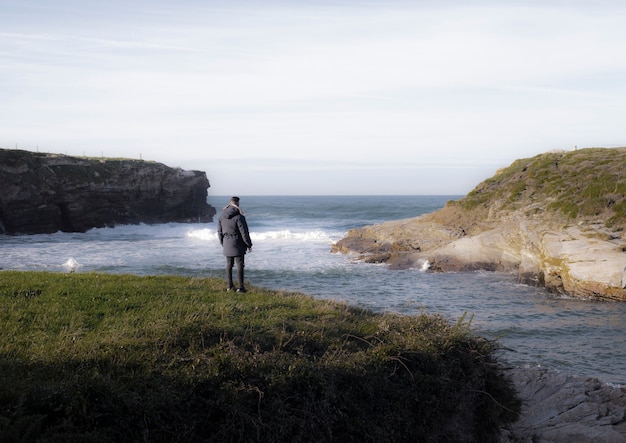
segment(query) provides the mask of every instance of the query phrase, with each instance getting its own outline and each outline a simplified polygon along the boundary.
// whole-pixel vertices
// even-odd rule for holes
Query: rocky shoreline
[[[549,290],[577,297],[621,301],[626,301],[626,178],[621,165],[626,164],[626,148],[610,150],[595,149],[566,153],[544,154],[532,159],[521,160],[482,183],[463,199],[450,202],[438,211],[415,218],[387,222],[352,230],[332,247],[332,251],[353,254],[360,260],[390,264],[390,268],[418,268],[434,272],[487,270],[518,273],[520,282],[542,286]]]
[[[626,301],[626,240],[621,233],[612,233],[598,225],[571,225],[564,228],[561,222],[533,219],[519,213],[508,214],[508,218],[475,235],[466,234],[437,220],[441,213],[435,213],[416,218],[383,223],[349,231],[346,237],[333,246],[333,252],[352,253],[360,260],[386,263],[393,269],[419,268],[433,272],[456,272],[482,270],[518,273],[520,283],[545,286],[548,290],[584,298],[595,298],[620,301]]]
[[[529,369],[509,369],[505,372],[511,380],[522,402],[521,417],[508,429],[502,430],[500,443],[556,443],[560,442],[577,443],[619,443],[626,442],[626,388],[608,385],[594,378],[577,377],[559,372],[536,368]]]
[[[518,273],[520,282],[542,286],[549,290],[577,297],[626,302],[626,176],[623,166],[626,162],[626,148],[547,153],[530,159],[519,160],[479,185],[462,200],[450,202],[441,210],[415,218],[387,222],[352,230],[331,248],[335,252],[351,254],[358,260],[388,264],[391,269],[417,268],[430,272],[489,270]],[[500,443],[617,443],[626,442],[626,389],[609,385],[594,378],[586,378],[540,368],[508,368],[506,372],[523,403],[520,418],[501,434]]]

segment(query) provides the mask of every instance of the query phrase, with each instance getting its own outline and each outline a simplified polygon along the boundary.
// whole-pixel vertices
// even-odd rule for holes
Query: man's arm
[[[248,228],[246,220],[244,216],[240,216],[238,222],[237,220],[237,225],[242,239],[248,248],[249,249],[253,248],[252,247],[252,242],[250,237]]]
[[[223,234],[222,230],[221,219],[218,219],[218,225],[217,230],[218,238],[221,246],[222,245],[223,247]]]

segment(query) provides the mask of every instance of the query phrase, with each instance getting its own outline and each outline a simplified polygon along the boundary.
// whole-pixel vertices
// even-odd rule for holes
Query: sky
[[[0,148],[99,157],[122,157],[155,161],[174,167],[205,171],[211,184],[208,195],[463,195],[515,160],[554,150],[626,146],[626,3],[621,0],[462,1],[442,0],[329,1],[93,0],[0,0]]]

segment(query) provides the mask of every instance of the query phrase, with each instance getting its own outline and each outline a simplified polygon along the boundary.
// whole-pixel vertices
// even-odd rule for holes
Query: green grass
[[[476,336],[463,318],[455,325],[436,315],[405,316],[373,313],[335,302],[319,300],[300,294],[254,288],[246,294],[225,293],[222,280],[163,276],[140,277],[128,275],[70,274],[2,271],[0,277],[0,442],[40,441],[261,442],[300,442],[496,441],[499,427],[515,419],[520,405],[509,382],[501,374],[495,358],[496,343]]]
[[[503,203],[498,206],[505,210],[515,210],[531,205],[535,207],[540,206],[554,214],[561,214],[570,220],[583,218],[595,222],[601,222],[617,231],[623,230],[626,226],[626,148],[603,149],[598,147],[567,152],[554,152],[542,154],[528,159],[517,160],[494,176],[480,184],[458,203],[465,209],[469,210],[492,207],[497,201]]]

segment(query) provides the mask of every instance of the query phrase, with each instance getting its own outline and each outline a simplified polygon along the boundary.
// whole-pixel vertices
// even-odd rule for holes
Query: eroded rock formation
[[[352,230],[332,247],[334,252],[355,253],[363,260],[388,263],[393,269],[414,267],[436,271],[461,271],[484,270],[517,272],[521,282],[543,285],[551,290],[577,296],[621,300],[626,300],[626,238],[624,232],[626,224],[626,148],[613,149],[590,149],[568,152],[548,153],[529,159],[519,160],[479,185],[463,199],[449,203],[441,210],[415,218],[388,222]]]
[[[56,231],[83,232],[91,228],[123,224],[181,222],[210,222],[217,211],[207,203],[207,190],[210,185],[205,173],[200,171],[186,171],[179,168],[172,168],[155,162],[125,159],[92,159],[14,150],[0,150],[0,233],[17,234],[51,233]]]
[[[626,443],[626,391],[622,388],[608,385],[594,378],[577,377],[572,375],[538,368],[520,368],[507,371],[522,403],[521,417],[509,429],[502,432],[499,443],[530,443],[534,442],[553,443],[565,442],[598,443]]]

